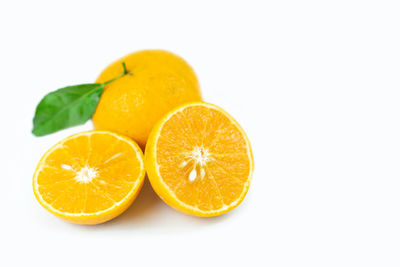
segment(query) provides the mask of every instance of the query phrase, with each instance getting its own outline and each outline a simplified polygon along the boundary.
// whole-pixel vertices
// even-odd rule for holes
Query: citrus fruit
[[[203,216],[214,216],[224,214],[239,205],[244,198],[248,190],[253,171],[253,158],[250,143],[245,133],[236,121],[227,113],[217,106],[201,102],[185,104],[173,110],[162,118],[154,127],[149,137],[145,153],[145,164],[147,173],[152,186],[156,193],[168,204],[178,210],[192,215]]]
[[[75,134],[65,139],[55,145],[47,151],[40,161],[34,174],[33,181],[34,194],[41,205],[55,215],[73,223],[86,224],[98,224],[109,220],[117,216],[129,207],[138,193],[143,183],[145,174],[142,151],[136,143],[127,138],[111,132],[103,131],[92,131]]]
[[[115,78],[123,72],[123,67],[122,62],[125,62],[128,73],[122,77],[107,85],[106,85],[95,112],[93,116],[93,122],[96,129],[104,130],[108,130],[119,133],[134,139],[144,149],[149,134],[155,123],[167,112],[175,107],[184,103],[201,100],[201,95],[198,80],[192,68],[180,57],[169,52],[161,50],[143,50],[126,56],[113,63],[109,66],[101,73],[96,82],[103,83]]]

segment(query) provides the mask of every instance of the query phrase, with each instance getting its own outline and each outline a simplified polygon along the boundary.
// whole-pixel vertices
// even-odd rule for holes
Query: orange
[[[201,94],[198,80],[192,68],[180,57],[172,53],[161,50],[143,50],[126,56],[113,63],[109,66],[101,73],[96,82],[103,83],[108,81],[123,73],[123,67],[122,62],[125,62],[128,73],[122,77],[107,85],[101,97],[96,110],[93,116],[93,122],[96,129],[113,131],[129,137],[136,141],[144,149],[149,134],[155,123],[166,113],[175,107],[184,103],[201,100]]]
[[[92,131],[75,134],[65,139],[55,145],[47,151],[40,161],[34,174],[33,181],[34,194],[41,205],[55,215],[70,222],[82,224],[98,224],[109,220],[117,216],[127,209],[134,200],[143,184],[145,173],[142,153],[138,145],[130,139],[111,132],[103,131]]]
[[[230,115],[217,106],[201,102],[182,105],[175,109],[162,118],[154,127],[149,137],[145,153],[145,164],[147,173],[152,186],[156,193],[168,204],[179,211],[198,216],[214,216],[223,214],[231,210],[240,204],[244,198],[248,190],[253,171],[253,158],[250,143],[244,131]]]

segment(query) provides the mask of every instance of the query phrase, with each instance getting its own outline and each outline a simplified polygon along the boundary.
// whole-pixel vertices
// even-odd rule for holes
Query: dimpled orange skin
[[[142,50],[128,55],[118,60],[110,65],[101,73],[96,82],[103,83],[115,78],[123,72],[123,67],[122,62],[125,62],[128,74],[105,86],[105,88],[93,117],[93,124],[96,129],[113,131],[129,137],[136,141],[143,150],[152,127],[165,114],[175,107],[187,102],[198,101],[202,100],[200,88],[198,80],[192,68],[180,57],[169,52],[161,50]]]

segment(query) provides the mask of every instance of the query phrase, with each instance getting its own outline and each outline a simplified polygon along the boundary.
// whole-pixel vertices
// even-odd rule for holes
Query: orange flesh
[[[164,124],[157,142],[156,157],[160,175],[163,181],[181,202],[204,211],[210,211],[217,210],[230,205],[242,195],[245,186],[250,178],[251,166],[251,152],[245,136],[229,118],[219,110],[203,106],[190,106],[172,115]]]
[[[36,177],[38,186],[38,192],[44,202],[48,204],[56,210],[66,213],[81,213],[90,214],[105,210],[109,208],[124,199],[132,189],[138,180],[138,176],[141,171],[141,164],[137,157],[136,151],[125,141],[123,141],[112,135],[100,133],[92,133],[90,134],[81,135],[58,144],[58,147],[45,157],[42,161]],[[79,180],[79,174],[86,178],[92,176],[91,180]]]

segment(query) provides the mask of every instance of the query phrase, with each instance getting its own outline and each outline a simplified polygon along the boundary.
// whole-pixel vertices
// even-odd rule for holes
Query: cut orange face
[[[145,172],[142,152],[136,143],[130,139],[114,133],[105,131],[91,131],[73,135],[63,140],[48,150],[39,163],[33,178],[33,188],[36,198],[42,206],[55,215],[73,223],[86,224],[98,224],[109,220],[117,216],[127,209],[136,197],[144,181]]]
[[[214,216],[224,214],[239,205],[244,198],[248,190],[253,171],[253,158],[249,141],[245,133],[236,121],[222,109],[214,105],[200,102],[183,105],[170,112],[156,124],[151,133],[146,146],[145,159],[146,170],[153,189],[168,204],[179,211],[198,216]]]

